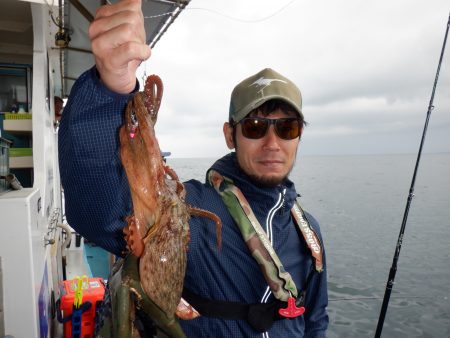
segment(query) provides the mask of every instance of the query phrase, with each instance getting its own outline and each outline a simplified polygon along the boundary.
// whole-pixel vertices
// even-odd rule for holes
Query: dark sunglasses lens
[[[246,138],[254,139],[258,139],[264,136],[266,132],[268,126],[268,122],[262,119],[260,119],[246,118],[241,121],[242,133]]]
[[[278,119],[275,124],[275,127],[277,135],[281,138],[287,140],[291,140],[296,138],[299,137],[301,129],[300,125],[300,121],[297,119]]]

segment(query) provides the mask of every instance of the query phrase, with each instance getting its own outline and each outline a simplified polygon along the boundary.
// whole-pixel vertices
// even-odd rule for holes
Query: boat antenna
[[[431,112],[434,108],[433,104],[435,92],[445,48],[450,24],[450,14],[449,14],[444,41],[441,51],[440,58],[432,91],[431,98],[429,104],[425,123],[414,171],[404,214],[392,264],[389,274],[385,292],[379,318],[375,334],[375,338],[380,338],[390,297],[397,269],[397,264],[400,253],[410,206],[413,196],[415,182],[420,160]]]

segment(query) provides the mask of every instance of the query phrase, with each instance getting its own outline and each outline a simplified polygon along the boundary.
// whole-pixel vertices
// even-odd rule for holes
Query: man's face
[[[236,145],[232,136],[232,127],[229,123],[225,123],[224,128],[224,132],[227,144],[230,149],[235,148],[239,167],[256,182],[265,186],[276,186],[283,182],[291,170],[295,161],[299,139],[285,140],[277,136],[274,129],[274,125],[270,125],[268,130],[262,138],[256,139],[250,139],[245,137],[242,133],[241,124],[237,124],[234,128],[236,128]],[[290,117],[298,117],[295,112],[284,113],[282,110],[278,109],[266,116],[265,117],[271,119],[276,119]],[[264,117],[259,113],[252,116]]]

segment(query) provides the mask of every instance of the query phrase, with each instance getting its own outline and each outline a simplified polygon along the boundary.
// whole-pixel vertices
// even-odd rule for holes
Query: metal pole
[[[397,264],[401,248],[406,225],[411,202],[413,195],[415,182],[420,160],[431,112],[434,108],[433,104],[435,92],[438,80],[441,65],[443,57],[447,39],[450,23],[450,14],[447,24],[446,31],[435,79],[429,104],[425,123],[422,136],[419,150],[416,162],[407,202],[399,235],[391,268],[389,274],[385,292],[379,318],[375,334],[375,338],[380,338],[390,297],[394,282],[397,269]]]

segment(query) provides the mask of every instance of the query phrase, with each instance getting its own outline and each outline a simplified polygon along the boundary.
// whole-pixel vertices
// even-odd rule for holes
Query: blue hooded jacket
[[[125,217],[131,213],[132,207],[128,182],[119,157],[118,130],[122,123],[122,116],[129,95],[122,95],[111,92],[100,83],[96,70],[92,68],[81,76],[74,86],[62,118],[59,134],[59,157],[61,178],[64,190],[66,206],[66,216],[69,223],[80,234],[111,252],[120,255],[125,247],[122,231]],[[186,202],[190,205],[211,211],[222,219],[222,249],[218,250],[215,225],[211,220],[201,217],[192,217],[190,221],[190,238],[185,285],[187,289],[206,299],[247,303],[259,303],[264,298],[269,301],[274,297],[267,293],[268,287],[260,268],[254,259],[220,196],[210,185],[194,180],[184,182],[187,191]],[[246,174],[241,171],[237,163],[235,154],[231,153],[218,160],[211,168],[232,179],[246,197],[252,209],[268,236],[285,269],[290,273],[299,291],[305,287],[307,277],[313,266],[312,258],[303,240],[297,233],[290,211],[297,195],[293,182],[286,180],[283,185],[272,188],[263,188],[253,183]],[[324,337],[328,323],[327,302],[326,265],[324,256],[324,272],[314,273],[306,291],[305,314],[292,320],[287,319],[275,321],[271,329],[263,334],[257,332],[244,320],[229,320],[206,317],[180,322],[187,337],[267,337]],[[311,215],[306,214],[308,221],[320,237],[319,225]]]

